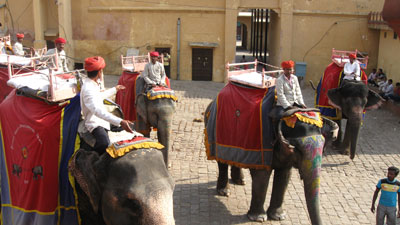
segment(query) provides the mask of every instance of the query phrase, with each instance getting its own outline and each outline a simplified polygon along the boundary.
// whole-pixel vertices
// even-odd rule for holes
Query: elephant
[[[338,110],[338,114],[342,113],[343,119],[347,119],[346,127],[343,141],[341,140],[342,132],[341,120],[336,118],[335,122],[339,125],[339,134],[337,140],[332,144],[342,150],[342,153],[348,155],[350,152],[350,159],[354,159],[359,135],[359,133],[363,118],[364,110],[375,109],[379,107],[385,100],[376,93],[368,88],[363,82],[349,80],[351,81],[344,81],[339,87],[331,89],[327,91],[327,96],[329,100],[329,104]]]
[[[109,154],[105,153],[100,156],[94,151],[90,151],[80,148],[69,162],[69,170],[76,180],[75,186],[78,197],[78,206],[83,225],[99,225],[103,224],[112,225],[145,224],[175,224],[173,214],[173,198],[174,182],[163,162],[163,155],[159,150],[151,148],[133,150],[121,157],[117,158],[112,158]]]
[[[138,93],[136,99],[136,104],[137,120],[135,124],[136,125],[135,129],[139,132],[143,134],[147,137],[150,137],[151,127],[157,128],[157,133],[158,141],[166,147],[163,151],[164,161],[166,166],[170,167],[168,156],[169,151],[171,144],[172,118],[175,112],[176,104],[174,98],[158,98],[154,100],[149,100],[144,93]],[[139,86],[142,88],[144,86],[143,79],[138,78],[136,82],[137,91]]]
[[[108,153],[99,154],[92,149],[96,140],[87,130],[83,129],[84,124],[82,120],[77,128],[81,140],[80,148],[72,157],[68,166],[69,171],[76,180],[75,185],[78,198],[78,208],[84,225],[99,225],[103,224],[110,225],[147,224],[161,224],[170,225],[175,224],[173,214],[173,198],[174,182],[164,163],[163,150],[158,150],[164,147],[148,138],[144,138],[140,133],[129,134],[120,127],[112,126],[109,135],[111,140],[134,136],[133,141],[139,148],[131,150],[119,157],[113,157]],[[106,98],[103,102],[106,110],[118,117],[123,118],[123,113],[119,105]]]
[[[297,120],[293,129],[289,127],[283,122],[279,120],[277,132],[277,140],[274,145],[271,169],[262,169],[250,168],[250,172],[252,180],[252,191],[251,204],[247,214],[248,218],[253,221],[263,222],[268,219],[279,220],[285,219],[285,213],[282,207],[285,194],[291,174],[291,168],[294,167],[298,169],[304,182],[304,188],[308,211],[312,224],[322,224],[319,211],[319,197],[320,175],[322,156],[322,152],[325,140],[324,135],[327,139],[336,137],[338,128],[337,124],[327,118],[323,118],[323,128]],[[228,195],[228,163],[217,160],[219,173],[217,183],[217,193],[221,195]],[[270,176],[273,169],[274,171],[273,186],[270,204],[267,211],[263,210]],[[213,125],[209,122],[211,114],[210,113],[216,105],[215,100],[207,107],[204,118],[206,130]],[[301,109],[296,109],[285,112],[284,116],[290,115]],[[233,172],[231,176],[239,177],[238,167]],[[230,165],[234,168],[235,163]]]

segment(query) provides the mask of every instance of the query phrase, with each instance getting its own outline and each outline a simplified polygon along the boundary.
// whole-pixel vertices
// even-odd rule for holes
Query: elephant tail
[[[316,89],[315,85],[314,85],[312,80],[309,80],[309,82],[313,90],[317,90]]]

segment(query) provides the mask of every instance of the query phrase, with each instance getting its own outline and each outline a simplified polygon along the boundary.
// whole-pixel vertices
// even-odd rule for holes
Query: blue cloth
[[[397,193],[400,193],[400,183],[399,181],[395,179],[392,181],[390,181],[386,178],[380,180],[379,181],[376,187],[381,190],[381,195],[380,199],[379,204],[389,207],[396,207],[397,199]]]

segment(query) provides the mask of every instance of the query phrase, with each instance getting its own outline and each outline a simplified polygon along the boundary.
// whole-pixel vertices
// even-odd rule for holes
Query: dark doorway
[[[192,48],[192,80],[205,81],[212,81],[213,56],[213,49],[196,48]]]
[[[164,55],[164,64],[165,72],[168,78],[171,78],[170,73],[171,61],[170,48],[155,48],[155,51],[159,52],[159,53]],[[165,54],[166,53],[168,54]]]
[[[55,48],[55,45],[54,40],[46,40],[46,45],[47,49],[51,49]]]
[[[244,24],[242,24],[242,48],[247,49],[247,26]]]

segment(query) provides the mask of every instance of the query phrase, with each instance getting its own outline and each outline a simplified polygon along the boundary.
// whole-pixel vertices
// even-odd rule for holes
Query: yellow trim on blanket
[[[75,205],[78,206],[79,202],[78,199],[78,195],[76,190],[75,179],[69,170],[68,171],[68,175],[69,181],[72,187],[75,201]],[[80,148],[80,144],[81,144],[79,133],[78,135],[77,133],[75,141],[74,152],[71,156],[69,160],[68,164],[69,166],[70,162],[74,157],[77,152]],[[79,210],[76,210],[77,214],[78,221],[78,225],[81,225],[82,223],[81,215],[80,214]]]
[[[300,121],[310,124],[316,125],[318,127],[322,128],[323,124],[323,123],[320,113],[316,112],[315,113],[317,114],[318,120],[313,119],[306,117],[301,114],[297,113],[295,114]]]
[[[297,118],[298,119],[303,122],[314,125],[318,127],[322,128],[323,124],[322,117],[321,119],[321,114],[317,112],[314,112],[317,114],[318,120],[312,119],[302,115],[303,114],[297,113],[295,113],[290,116],[288,116],[281,119],[285,121],[285,122],[288,127],[294,128],[296,120],[293,121],[293,117],[296,116]]]
[[[164,98],[170,98],[174,100],[175,101],[177,101],[177,97],[173,95],[165,94],[160,94],[155,96],[151,96],[149,91],[147,94],[147,98],[150,100],[152,100]]]
[[[112,145],[106,149],[107,153],[113,158],[121,157],[122,156],[129,152],[133,149],[139,149],[143,148],[147,149],[149,148],[162,149],[165,147],[161,144],[156,142],[141,142],[143,143],[139,143],[131,145],[118,149],[116,149],[114,145]]]

